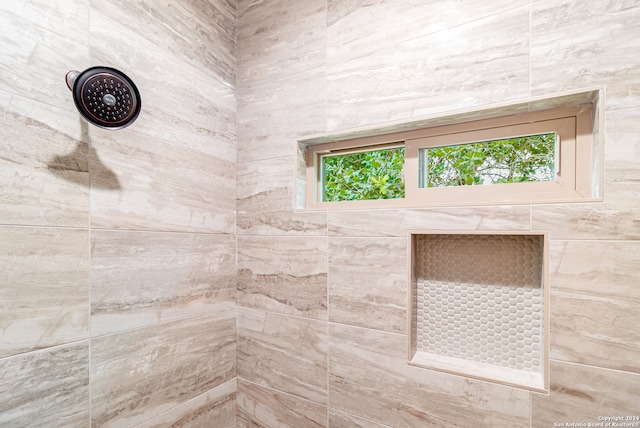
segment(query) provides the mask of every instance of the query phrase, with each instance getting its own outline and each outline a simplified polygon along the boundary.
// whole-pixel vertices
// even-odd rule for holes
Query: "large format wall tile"
[[[409,230],[530,230],[530,208],[526,206],[499,206],[497,207],[471,207],[453,208],[388,210],[384,209],[361,211],[328,211],[328,236],[371,237],[406,237]]]
[[[207,71],[214,73],[230,86],[235,83],[236,64],[235,59],[236,30],[235,25],[235,1],[227,0],[198,1],[194,0],[176,2],[143,0],[134,2],[121,0],[107,2],[90,0],[92,9],[110,17],[138,35],[136,42],[141,37],[190,64]]]
[[[238,417],[237,428],[261,427],[268,428],[274,427],[283,428],[320,428],[327,427],[327,408],[324,406],[248,382],[239,379],[238,386]]]
[[[200,395],[181,405],[155,418],[136,426],[136,428],[211,428],[212,426],[216,428],[236,428],[236,400],[237,380],[233,379],[205,393]]]
[[[328,270],[329,286],[329,320],[333,322],[406,334],[407,326],[407,238],[330,238],[329,243],[329,266]]]
[[[595,85],[606,85],[607,109],[616,109],[640,106],[640,76],[637,71],[640,66],[640,56],[636,54],[640,49],[640,5],[636,2],[614,2],[607,0],[595,0],[587,2],[579,0],[545,0],[532,2],[531,88],[533,96]]]
[[[607,111],[605,115],[606,122],[604,148],[605,182],[613,185],[631,185],[640,181],[640,162],[639,158],[640,152],[640,108],[629,108],[622,110]]]
[[[640,189],[637,184],[621,185],[609,184],[606,189],[604,202],[577,204],[541,205],[532,207],[532,227],[537,230],[548,230],[552,239],[604,240],[611,239],[625,239],[636,240],[640,239],[640,214],[638,210],[637,196]]]
[[[640,322],[640,242],[590,241],[552,241],[550,246],[551,310],[551,358],[568,361],[640,373],[640,333],[637,327]]]
[[[327,237],[276,237],[238,236],[238,289],[237,302],[239,306],[285,314],[327,320]]]
[[[324,67],[287,78],[270,82],[238,92],[238,162],[243,162],[287,156],[293,156],[296,152],[296,141],[310,135],[319,135],[325,132],[326,71]]]
[[[533,407],[531,427],[553,427],[555,423],[567,423],[586,424],[574,426],[586,426],[603,422],[599,417],[632,416],[640,416],[640,375],[598,368],[552,361],[550,369],[550,385],[551,391],[548,396],[533,393],[532,402]],[[623,426],[632,426],[621,423],[639,424],[639,420],[625,421],[624,419],[615,421]]]
[[[391,428],[387,425],[383,425],[369,420],[357,417],[346,413],[333,410],[329,410],[329,427],[342,428]]]
[[[0,144],[0,222],[6,224],[34,224],[56,226],[88,226],[89,190],[88,150],[86,128],[76,116],[65,111],[19,97],[0,92],[0,128],[2,132],[2,140]]]
[[[117,133],[92,128],[91,145],[96,148],[91,157],[91,222],[93,227],[223,233],[232,233],[235,229],[235,167],[233,163],[192,151],[179,148],[128,130],[122,130]]]
[[[414,367],[407,365],[406,336],[402,335],[334,324],[329,324],[329,399],[331,409],[345,412],[380,423],[396,427],[441,426],[480,426],[484,427],[529,426],[529,392]]]
[[[350,59],[356,56],[363,56],[368,54],[382,46],[393,44],[451,28],[518,7],[530,4],[528,0],[466,0],[463,7],[455,0],[425,0],[417,2],[413,0],[328,0],[328,60],[333,63]]]
[[[414,118],[434,113],[524,98],[529,95],[529,7],[525,6],[481,19],[440,32],[382,47],[367,55],[333,61],[328,57],[327,86],[327,130],[332,131]],[[408,8],[406,13],[411,15],[412,9]]]
[[[294,175],[293,171],[294,161],[292,156],[255,162],[242,163],[237,166],[237,220],[238,234],[283,235],[326,235],[326,212],[294,212]]]
[[[88,234],[86,230],[17,227],[0,227],[0,339],[0,357],[22,353],[87,338],[89,334],[89,286],[88,282],[89,260]]]
[[[233,162],[236,156],[236,103],[234,87],[217,79],[215,71],[201,70],[184,62],[173,54],[164,46],[160,46],[141,38],[139,34],[124,27],[122,23],[95,11],[91,20],[91,30],[92,56],[97,63],[111,66],[121,70],[135,82],[141,94],[142,109],[139,117],[130,129],[154,137],[174,146],[191,149]]]
[[[0,52],[2,52],[2,62],[0,66],[0,90],[15,94],[69,111],[76,111],[70,92],[65,83],[65,75],[70,69],[88,67],[90,50],[86,43],[88,36],[89,9],[86,0],[70,0],[62,2],[56,2],[37,0],[28,0],[14,1],[0,1]],[[5,106],[4,99],[0,105]],[[7,129],[3,125],[3,132]]]
[[[0,2],[0,327],[0,427],[88,427],[106,425],[128,428],[158,415],[152,426],[235,426],[235,207],[236,107],[235,84],[236,0],[172,1],[12,0]],[[78,113],[64,78],[69,69],[83,70],[92,65],[114,66],[131,76],[142,92],[142,112],[137,122],[125,131],[107,132],[88,124]],[[90,275],[93,280],[94,332],[90,332]]]
[[[302,2],[295,0],[272,0],[268,2],[260,0],[238,0],[238,46],[237,53],[238,69],[237,80],[239,90],[266,81],[275,80],[324,66],[326,54],[326,0],[309,0]]]
[[[640,152],[640,108],[631,108],[624,110],[607,111],[605,116],[606,120],[604,147],[604,157],[605,177],[603,202],[576,204],[540,205],[532,207],[532,222],[534,228],[550,230],[552,239],[640,239],[640,218],[637,195],[640,191],[640,164],[638,156]]]
[[[112,427],[131,426],[149,419],[177,406],[236,377],[236,348],[235,309],[226,309],[211,314],[163,324],[108,336],[92,339],[90,372],[91,376],[92,424],[96,426]]]
[[[89,423],[89,343],[85,341],[41,351],[28,353],[8,358],[0,359],[0,426],[15,428],[48,427],[54,428],[87,427]]]
[[[238,376],[243,379],[325,405],[327,401],[327,328],[324,322],[240,308],[238,312]]]
[[[236,259],[235,237],[227,235],[113,231],[97,231],[91,234],[91,328],[93,336],[126,330],[235,305],[235,279]]]

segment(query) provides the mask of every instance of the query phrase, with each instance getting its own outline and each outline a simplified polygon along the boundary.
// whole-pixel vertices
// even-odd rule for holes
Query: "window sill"
[[[299,141],[296,177],[296,211],[360,210],[406,208],[548,204],[602,201],[603,163],[603,87],[597,87],[574,92],[570,92],[520,101],[434,115],[409,122],[390,124],[380,127],[360,128],[327,135],[312,137]],[[314,179],[305,155],[318,144],[335,143],[339,147],[366,147],[388,142],[392,134],[401,134],[405,139],[418,138],[426,130],[451,126],[473,131],[475,122],[488,120],[491,124],[507,121],[522,115],[533,115],[553,109],[578,107],[589,104],[593,107],[586,124],[587,138],[580,145],[581,151],[576,154],[576,163],[584,171],[575,177],[576,183],[575,188],[552,185],[559,182],[546,182],[546,189],[540,186],[541,182],[421,189],[408,189],[405,198],[330,202],[319,202],[308,196],[314,192],[309,184]],[[577,134],[584,135],[584,130],[578,124]],[[412,159],[408,157],[406,163]]]

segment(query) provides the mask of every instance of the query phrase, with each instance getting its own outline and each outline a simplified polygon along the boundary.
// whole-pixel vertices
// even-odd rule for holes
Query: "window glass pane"
[[[419,187],[445,187],[471,185],[486,185],[504,183],[555,181],[556,132],[519,137],[440,147],[423,148],[419,152]]]
[[[326,202],[333,201],[363,200],[376,199],[391,199],[404,197],[405,189],[402,171],[404,163],[404,146],[378,150],[346,154],[326,155],[322,157],[322,200]]]

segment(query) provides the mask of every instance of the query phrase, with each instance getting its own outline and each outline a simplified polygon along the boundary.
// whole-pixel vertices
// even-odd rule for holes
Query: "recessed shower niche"
[[[548,392],[547,371],[547,308],[548,304],[547,277],[547,236],[543,233],[528,232],[506,233],[453,233],[439,232],[409,232],[409,266],[410,270],[409,293],[409,364],[417,366],[542,392]]]

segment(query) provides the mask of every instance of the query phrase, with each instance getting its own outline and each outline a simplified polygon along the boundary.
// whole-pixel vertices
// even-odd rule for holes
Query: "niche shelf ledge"
[[[416,366],[544,393],[548,392],[548,338],[547,235],[543,232],[477,232],[409,231],[409,323],[408,364]]]

